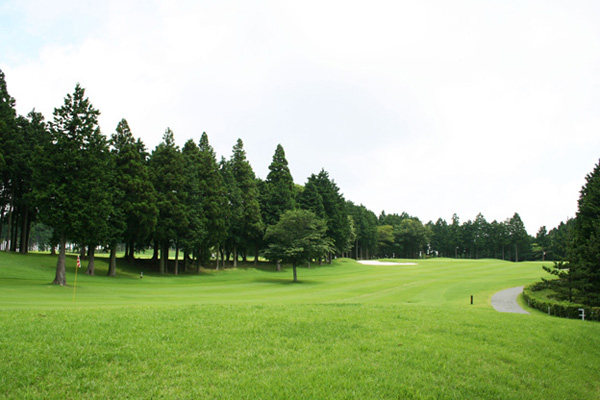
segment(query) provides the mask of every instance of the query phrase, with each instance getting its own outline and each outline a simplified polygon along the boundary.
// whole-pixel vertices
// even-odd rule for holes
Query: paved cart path
[[[522,293],[524,286],[517,287],[506,289],[496,293],[492,296],[491,303],[496,311],[512,313],[528,314],[530,313],[521,308],[517,301],[517,298],[520,293]]]

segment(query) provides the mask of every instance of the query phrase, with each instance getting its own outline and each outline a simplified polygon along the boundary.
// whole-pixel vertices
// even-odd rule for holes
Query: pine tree
[[[201,181],[200,171],[201,157],[200,150],[193,140],[189,139],[185,144],[182,150],[182,153],[185,165],[185,190],[186,194],[185,199],[186,213],[188,222],[188,226],[181,239],[181,247],[185,252],[186,266],[188,256],[190,255],[204,259],[207,254],[199,254],[202,247],[206,240],[207,233],[204,224],[204,211],[202,205],[202,195],[200,187]]]
[[[110,198],[105,192],[107,185],[103,171],[106,166],[103,162],[103,154],[106,150],[106,141],[101,134],[98,125],[98,117],[99,113],[85,96],[85,90],[77,83],[73,94],[67,94],[61,107],[54,110],[53,120],[50,124],[50,140],[46,145],[37,149],[35,158],[34,181],[36,200],[42,222],[53,228],[59,244],[59,254],[54,284],[65,285],[65,255],[67,238],[83,243],[96,238],[87,236],[90,231],[103,230],[101,220],[107,220],[110,209]],[[98,161],[102,165],[93,165]]]
[[[261,215],[258,192],[255,174],[246,158],[246,154],[244,149],[242,140],[238,139],[237,143],[233,148],[233,153],[230,162],[231,173],[237,186],[241,195],[241,215],[242,219],[238,225],[232,225],[231,229],[237,239],[236,250],[241,246],[245,252],[254,246],[255,254],[255,264],[258,260],[258,245],[263,236],[263,223]]]
[[[210,248],[215,247],[217,251],[217,257],[220,249],[224,244],[227,233],[227,229],[226,222],[229,215],[229,210],[227,202],[225,184],[217,163],[215,153],[209,143],[207,134],[204,132],[201,137],[199,144],[200,157],[198,167],[200,199],[203,212],[203,216],[202,224],[205,228],[207,234],[201,249],[201,254],[208,256]]]
[[[114,277],[116,270],[115,250],[118,243],[123,242],[127,244],[127,258],[133,259],[135,247],[145,243],[156,226],[158,211],[156,204],[156,192],[150,180],[149,169],[146,158],[144,145],[139,139],[136,141],[126,120],[122,119],[118,124],[114,133],[111,137],[110,143],[112,148],[111,153],[113,159],[114,177],[113,185],[115,192],[113,201],[114,211],[112,221],[112,231],[110,243],[111,252],[108,275]]]
[[[164,274],[167,270],[169,249],[173,244],[178,252],[179,241],[188,224],[188,219],[186,214],[185,199],[186,195],[185,190],[184,160],[179,147],[175,145],[173,133],[168,127],[161,142],[153,151],[149,161],[152,182],[157,192],[158,220],[154,236],[159,245],[161,255],[159,267],[159,273]]]
[[[312,174],[309,178],[302,194],[298,201],[301,208],[313,211],[317,216],[326,220],[327,224],[327,235],[333,240],[335,248],[338,254],[342,254],[349,250],[354,239],[354,234],[351,221],[348,217],[345,200],[334,181],[329,178],[329,175],[324,169],[317,175]],[[331,263],[331,254],[329,260]]]
[[[225,246],[224,251],[225,255],[225,259],[229,260],[229,255],[233,253],[233,268],[237,267],[238,255],[238,247],[242,241],[241,231],[238,227],[243,224],[243,212],[242,195],[231,170],[231,162],[222,158],[219,164],[219,172],[223,179],[225,191],[225,195],[228,205],[228,214],[225,221],[226,233]]]
[[[263,219],[266,225],[274,225],[279,219],[280,215],[284,212],[295,208],[295,188],[292,176],[290,172],[283,147],[279,144],[276,148],[272,162],[269,166],[269,172],[263,186],[264,188],[261,194],[261,210],[263,213]]]
[[[586,176],[586,184],[582,187],[578,204],[578,210],[571,230],[572,238],[572,245],[568,252],[571,280],[580,291],[585,303],[594,306],[600,306],[600,161],[591,173]]]
[[[4,221],[6,219],[8,230],[6,245],[6,251],[9,251],[12,246],[11,240],[12,236],[13,220],[13,214],[15,199],[12,176],[15,161],[18,156],[18,138],[16,122],[15,99],[8,92],[4,72],[0,69],[0,175],[0,231]],[[5,209],[8,209],[8,216],[4,215]]]

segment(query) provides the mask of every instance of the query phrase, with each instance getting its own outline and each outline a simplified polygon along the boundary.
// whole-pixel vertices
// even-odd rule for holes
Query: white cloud
[[[519,212],[531,234],[541,225],[554,226],[575,212],[579,188],[598,159],[600,122],[600,34],[597,22],[600,10],[596,2],[567,3],[542,1],[509,2],[493,1],[356,2],[322,1],[290,2],[98,1],[91,8],[66,0],[50,3],[34,0],[3,3],[0,36],[12,41],[0,46],[5,55],[0,64],[21,114],[35,107],[48,118],[79,81],[96,107],[100,109],[102,130],[109,135],[123,116],[150,149],[159,142],[166,127],[171,126],[180,145],[206,131],[218,154],[229,157],[235,140],[242,137],[255,172],[264,178],[276,145],[283,144],[296,182],[303,183],[308,175],[325,167],[349,199],[364,204],[376,212],[408,212],[425,220],[450,217],[455,212],[465,221],[481,211],[488,220],[505,219]]]

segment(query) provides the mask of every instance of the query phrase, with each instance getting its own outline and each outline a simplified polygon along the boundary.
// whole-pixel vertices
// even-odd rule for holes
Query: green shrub
[[[546,282],[538,282],[524,287],[523,296],[529,306],[537,309],[554,316],[576,319],[580,318],[580,313],[579,309],[585,309],[585,320],[600,321],[600,307],[592,307],[581,304],[573,303],[562,300],[558,300],[551,298],[556,295],[554,291],[550,289]]]

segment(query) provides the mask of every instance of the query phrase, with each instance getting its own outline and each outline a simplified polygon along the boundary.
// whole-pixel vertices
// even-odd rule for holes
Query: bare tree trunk
[[[95,275],[95,245],[91,245],[89,246],[88,255],[89,259],[88,262],[88,266],[85,273],[88,275]]]
[[[279,259],[277,259],[276,264],[277,272],[280,272],[281,270],[281,260]]]
[[[58,257],[56,273],[54,281],[52,283],[57,285],[66,286],[66,271],[65,267],[66,253],[66,235],[62,234],[60,239],[59,248],[59,253]]]
[[[237,250],[237,245],[234,245],[233,254],[233,267],[236,268],[237,268],[238,255]]]
[[[220,252],[220,248],[221,247],[217,246],[216,253],[216,270],[219,270],[219,260]]]
[[[28,235],[28,215],[29,217],[28,207],[24,207],[21,223],[21,233],[20,244],[19,249],[20,253],[25,254],[28,252],[28,245],[27,241]]]
[[[112,244],[110,250],[109,267],[108,271],[107,276],[112,277],[116,276],[116,250],[117,244]]]
[[[293,281],[296,282],[298,281],[297,278],[296,264],[294,262],[293,265]]]
[[[259,249],[258,246],[255,246],[255,252],[254,265],[257,266],[258,264],[259,253]]]
[[[167,265],[168,261],[168,258],[169,246],[162,243],[160,247],[161,247],[160,252],[159,269],[159,273],[161,274],[165,274],[166,270],[168,269]]]
[[[175,261],[174,274],[177,275],[178,275],[178,265],[179,259],[178,261],[179,252],[179,248],[178,244],[176,244]]]
[[[13,217],[12,227],[11,242],[10,251],[15,252],[17,251],[18,237],[18,230],[20,220],[18,211],[13,211],[14,216]]]
[[[8,216],[7,231],[6,245],[5,250],[6,252],[10,252],[11,245],[12,231],[13,208],[13,199],[11,194],[11,198],[10,200]]]
[[[153,253],[152,261],[155,263],[159,261],[159,249],[162,249],[161,244],[158,240],[154,240]]]
[[[519,261],[518,256],[518,246],[519,245],[515,244],[515,262],[518,262]]]

